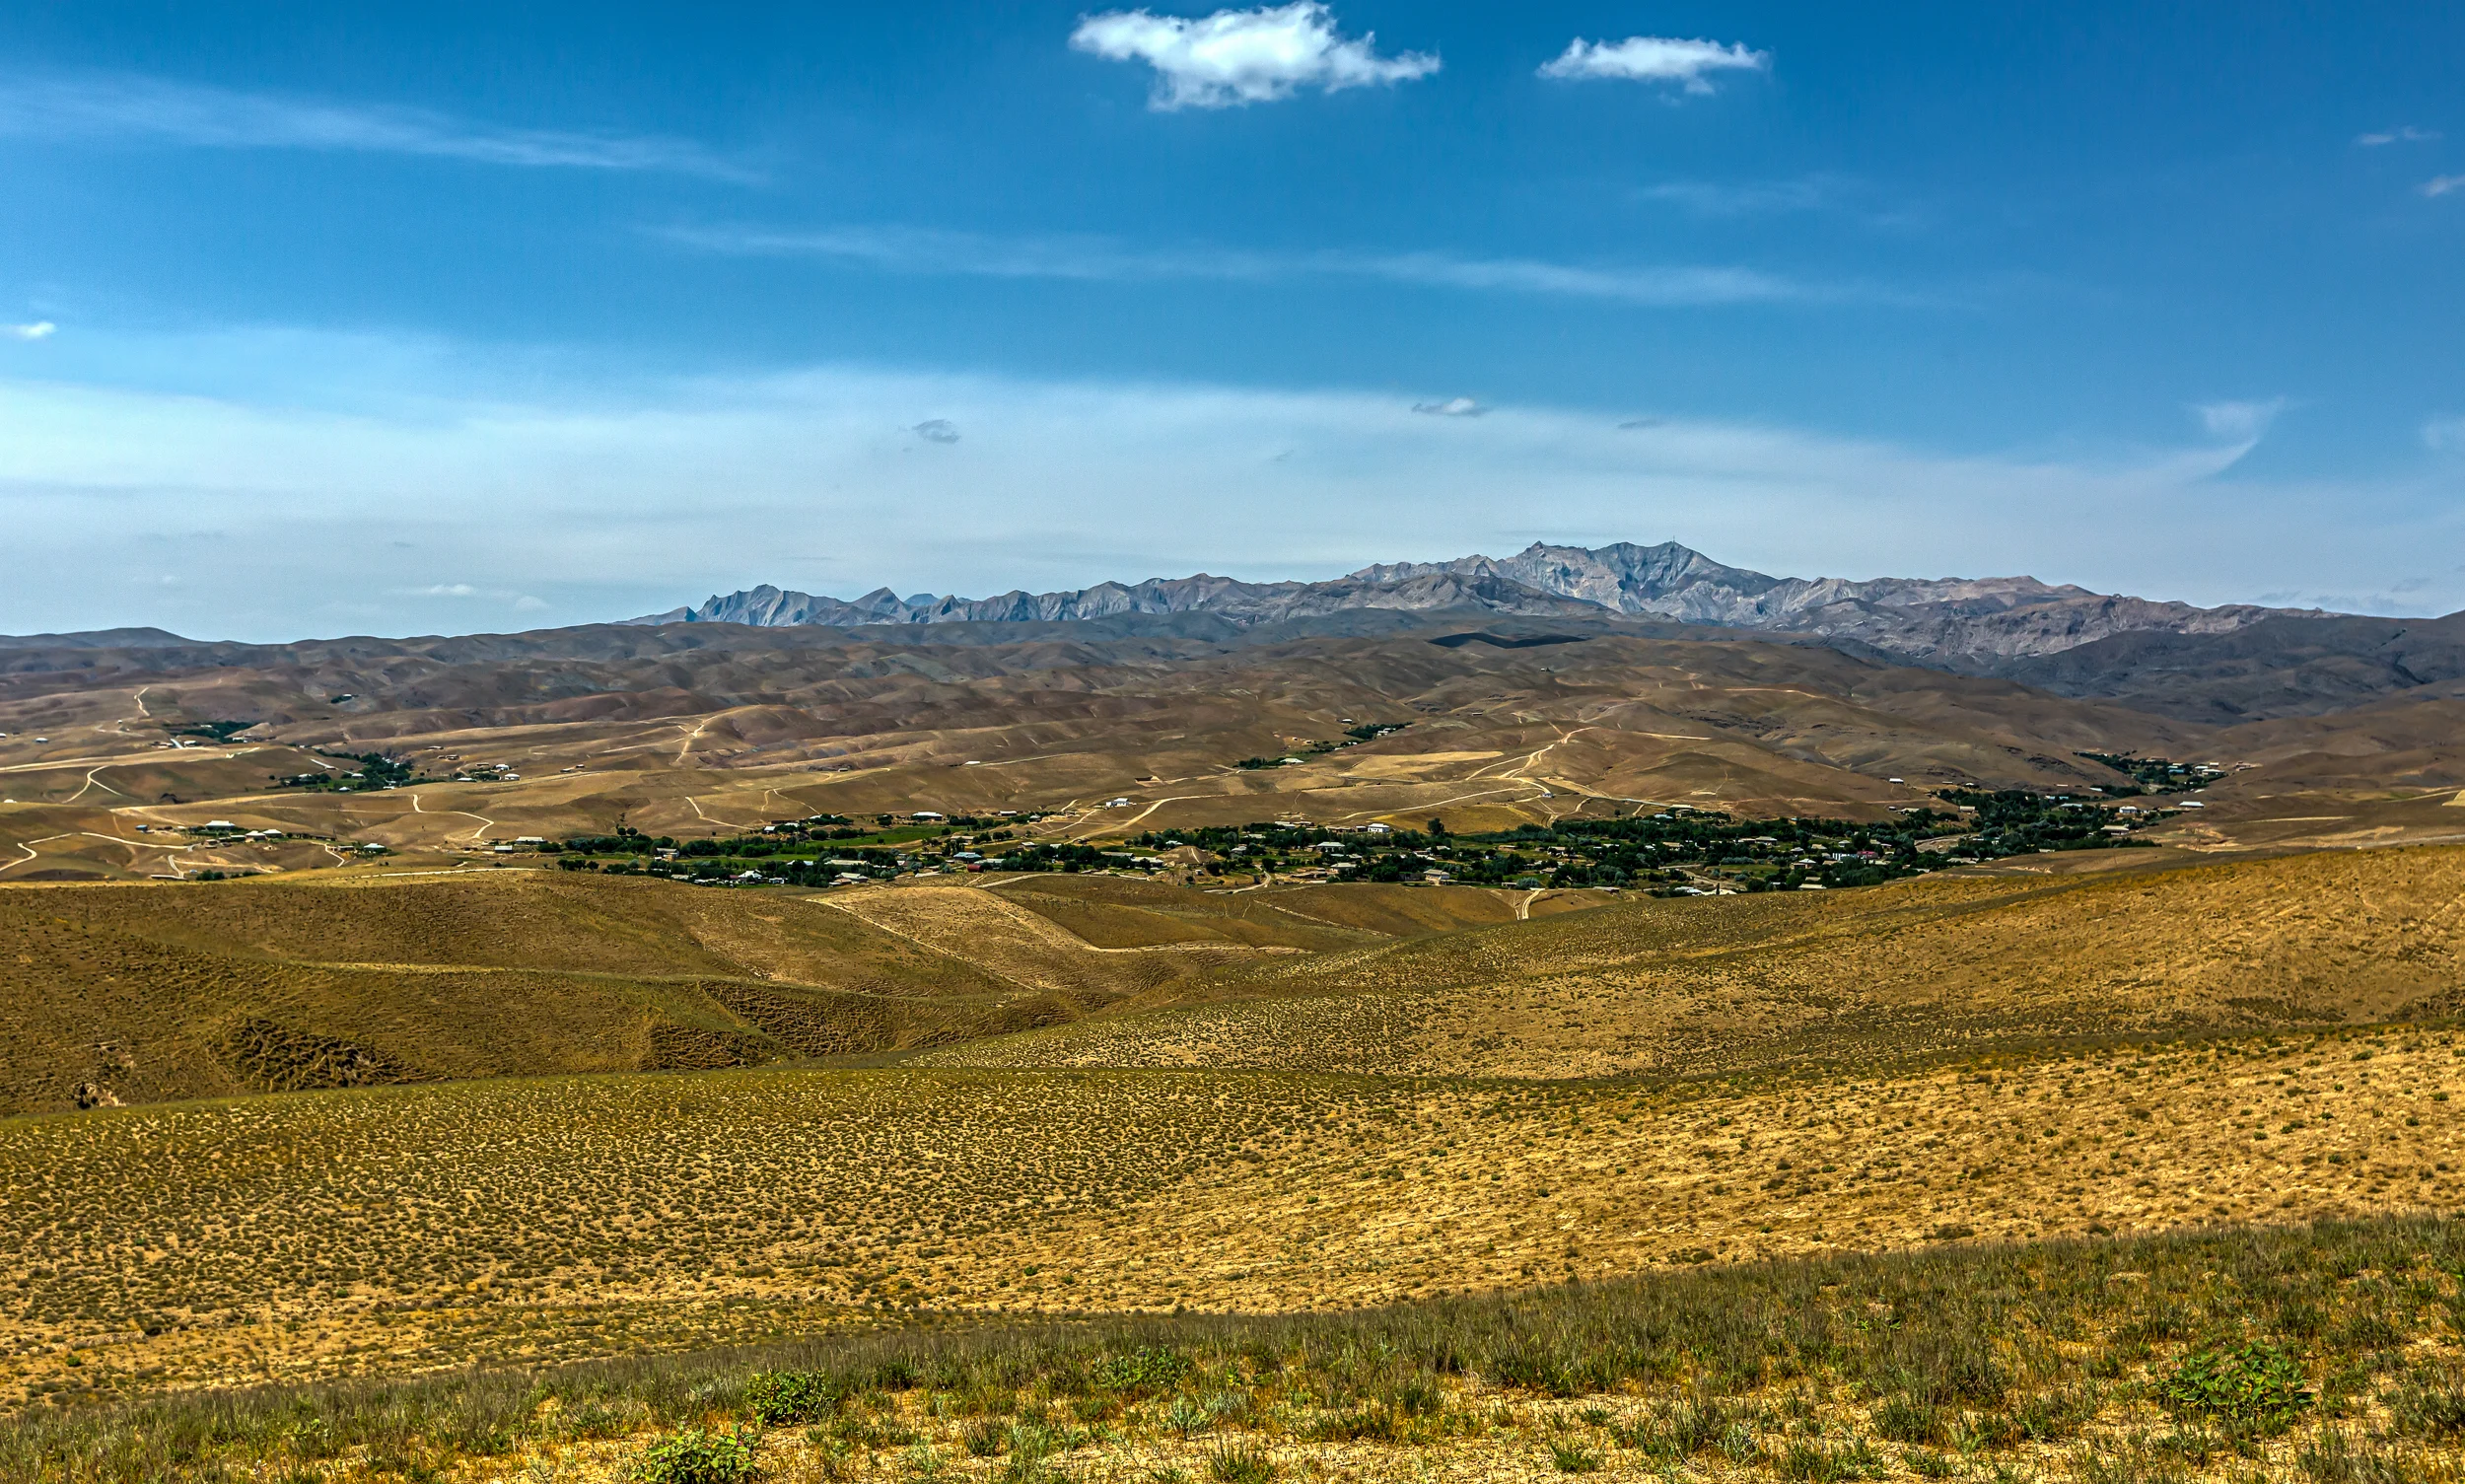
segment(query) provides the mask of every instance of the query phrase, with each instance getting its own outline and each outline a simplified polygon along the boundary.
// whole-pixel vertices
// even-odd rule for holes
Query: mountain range
[[[1673,541],[1649,546],[1623,542],[1595,548],[1535,544],[1506,559],[1475,555],[1444,562],[1376,564],[1329,582],[1249,583],[1205,574],[1040,594],[1016,591],[982,600],[924,595],[902,599],[884,587],[852,601],[762,586],[632,621],[639,624],[715,623],[839,626],[1086,620],[1131,614],[1210,613],[1236,624],[1276,622],[1352,610],[1469,610],[1534,616],[1641,618],[1741,630],[1800,634],[1875,650],[1901,661],[1982,673],[2128,634],[2217,635],[2272,618],[2332,616],[2319,611],[2237,604],[2207,608],[2053,585],[2030,578],[1866,580],[1782,578],[1725,565]]]

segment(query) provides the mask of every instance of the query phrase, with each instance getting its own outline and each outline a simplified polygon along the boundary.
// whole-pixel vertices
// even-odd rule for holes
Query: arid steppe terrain
[[[151,671],[124,650],[82,671],[23,663],[1,690],[15,861],[0,885],[0,1473],[32,1479],[734,1478],[731,1448],[778,1478],[1622,1478],[2450,1479],[2465,1422],[2459,1006],[2465,788],[2436,698],[2218,725],[1786,642],[1607,631],[1516,646],[1386,631],[1235,642],[1157,635],[951,642],[629,632],[630,652],[542,658],[539,641],[269,656]],[[1564,864],[1629,825],[1696,819],[1733,841],[1613,888]],[[1958,857],[1989,795],[2104,810],[2105,836]],[[645,875],[697,846],[861,867],[836,877]],[[1367,861],[1375,824],[1421,845],[1412,872],[1356,880],[1276,829]],[[1834,890],[1784,887],[1898,859]]]

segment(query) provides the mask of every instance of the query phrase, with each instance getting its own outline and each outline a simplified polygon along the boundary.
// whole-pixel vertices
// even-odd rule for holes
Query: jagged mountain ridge
[[[2206,608],[2052,585],[2030,578],[1866,580],[1780,578],[1725,565],[1673,541],[1646,546],[1623,542],[1595,548],[1535,544],[1507,559],[1476,555],[1445,562],[1375,564],[1334,581],[1252,584],[1205,574],[1044,594],[1011,593],[980,600],[948,597],[903,600],[884,587],[852,601],[761,586],[634,622],[728,622],[761,626],[1059,621],[1143,613],[1208,612],[1237,623],[1257,623],[1363,608],[1577,616],[1614,614],[1855,641],[1907,660],[1958,670],[1986,671],[2129,633],[2219,634],[2269,618],[2321,613],[2242,604]]]

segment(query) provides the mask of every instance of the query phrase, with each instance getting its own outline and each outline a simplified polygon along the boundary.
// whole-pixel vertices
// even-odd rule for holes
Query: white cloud
[[[2425,446],[2435,452],[2447,454],[2465,454],[2465,416],[2433,418],[2424,425],[2421,434]]]
[[[1740,43],[1725,44],[1708,40],[1645,36],[1633,36],[1616,42],[1574,39],[1563,54],[1538,69],[1540,77],[1564,80],[1605,79],[1675,83],[1691,94],[1709,94],[1713,88],[1707,74],[1723,71],[1767,71],[1771,63],[1770,53],[1751,49]]]
[[[2411,124],[2390,130],[2360,134],[2354,142],[2359,147],[2383,147],[2402,142],[2434,142],[2443,136],[2437,131],[2425,129]]]
[[[1840,182],[1830,177],[1812,177],[1792,180],[1722,182],[1690,180],[1665,181],[1642,188],[1636,193],[1643,199],[1666,202],[1703,216],[1729,217],[1818,210],[1834,203],[1841,191]]]
[[[949,419],[935,418],[916,424],[909,430],[928,442],[947,445],[959,443],[961,435],[956,425]]]
[[[1549,540],[1684,539],[1725,561],[1788,575],[2032,574],[2109,591],[2225,602],[2263,592],[2374,593],[2399,576],[2388,553],[2465,549],[2465,492],[2447,474],[2335,484],[2218,478],[2244,451],[2195,438],[2180,448],[2065,455],[1968,454],[1681,415],[1623,429],[1616,413],[1514,403],[1444,427],[1388,391],[1026,380],[830,365],[772,376],[605,385],[586,365],[486,347],[397,346],[291,334],[280,341],[296,379],[244,399],[0,378],[0,528],[10,531],[11,582],[0,585],[0,633],[156,622],[181,632],[283,638],[317,632],[434,632],[441,613],[501,612],[534,595],[564,622],[629,616],[760,582],[850,596],[886,583],[903,592],[1037,590],[1207,570],[1248,578],[1333,576],[1378,559],[1443,557]],[[202,581],[170,590],[92,582],[93,571],[171,571],[150,531],[224,530]],[[165,340],[146,359],[211,384],[219,364],[261,366],[267,353],[235,337]],[[921,459],[907,427],[927,407],[966,430],[966,441]],[[2116,542],[2110,534],[2158,507],[2199,541]],[[2465,607],[2465,575],[2439,578],[2419,606]]]
[[[2432,198],[2440,197],[2465,188],[2465,174],[2436,177],[2427,181],[2421,188],[2422,195]]]
[[[1479,417],[1489,410],[1469,396],[1456,396],[1444,401],[1416,403],[1411,409],[1417,413],[1449,417]]]
[[[25,323],[0,325],[0,336],[25,341],[34,341],[46,338],[56,333],[57,325],[47,320]]]
[[[1140,247],[1101,238],[1033,237],[1007,239],[913,228],[857,226],[809,230],[778,230],[737,227],[667,229],[659,235],[681,246],[733,254],[832,259],[899,271],[1021,279],[1268,282],[1304,278],[1362,278],[1425,286],[1564,296],[1653,306],[1895,299],[1902,297],[1866,289],[1802,284],[1752,268],[1720,265],[1593,266],[1521,258],[1480,258],[1440,251],[1385,252],[1336,249],[1295,252],[1209,247]]]
[[[2198,405],[2193,409],[2207,432],[2213,437],[2245,444],[2256,442],[2288,405],[2286,397],[2276,397],[2263,400],[2221,400]]]
[[[1158,73],[1150,104],[1157,110],[1232,106],[1283,99],[1302,87],[1313,86],[1327,92],[1419,79],[1441,70],[1435,54],[1408,52],[1382,57],[1375,52],[1373,33],[1352,39],[1339,36],[1331,10],[1315,0],[1285,5],[1221,11],[1201,19],[1156,16],[1143,9],[1084,17],[1070,38],[1073,48],[1115,60],[1147,62]]]
[[[423,109],[343,104],[260,94],[120,74],[63,77],[0,76],[0,133],[54,142],[65,139],[127,139],[208,148],[377,152],[517,167],[676,172],[736,179],[750,179],[749,172],[689,141],[655,136],[497,127]]]
[[[551,605],[537,597],[526,595],[517,599],[513,605],[516,611],[528,612],[546,611]]]

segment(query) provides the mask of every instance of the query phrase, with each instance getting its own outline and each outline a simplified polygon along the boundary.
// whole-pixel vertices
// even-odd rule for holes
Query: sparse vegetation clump
[[[741,1433],[691,1427],[650,1443],[633,1463],[630,1476],[638,1484],[747,1484],[757,1476],[754,1442]]]

